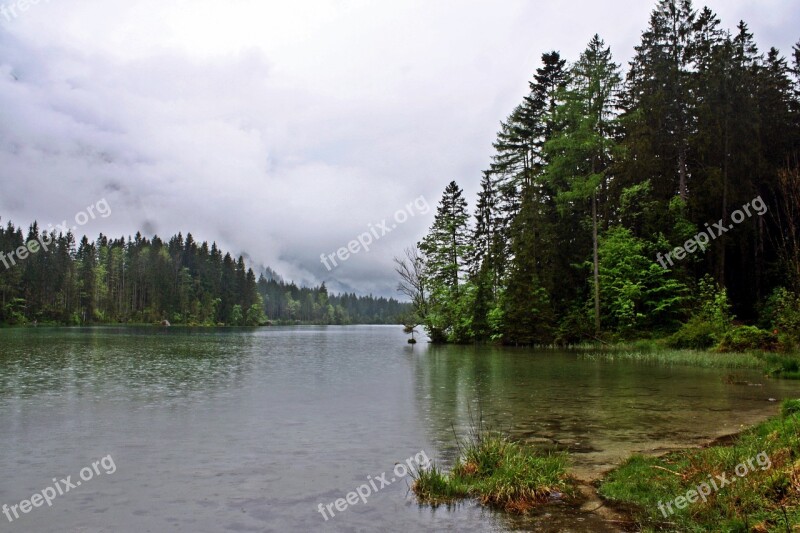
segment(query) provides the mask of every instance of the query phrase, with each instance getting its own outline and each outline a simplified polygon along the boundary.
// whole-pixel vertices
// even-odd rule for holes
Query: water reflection
[[[574,353],[488,347],[433,346],[419,350],[415,363],[417,409],[428,425],[432,439],[442,451],[444,460],[452,460],[456,451],[454,434],[463,435],[480,419],[487,426],[541,447],[566,449],[573,454],[576,473],[592,479],[635,451],[654,452],[701,443],[721,435],[737,432],[742,425],[753,423],[777,412],[777,405],[768,399],[795,396],[800,388],[797,383],[766,379],[755,371],[739,372],[742,378],[762,386],[744,386],[725,383],[723,370],[579,360]]]
[[[105,328],[48,329],[47,328],[5,330],[0,338],[0,403],[43,395],[57,398],[103,396],[105,400],[138,402],[158,398],[188,401],[198,395],[206,395],[238,385],[247,373],[252,363],[251,357],[256,343],[253,333],[243,332],[237,335],[219,330]]]
[[[115,474],[83,488],[72,498],[63,498],[55,508],[29,514],[23,527],[31,531],[282,531],[371,531],[377,529],[420,531],[617,531],[595,516],[558,506],[541,509],[538,518],[519,519],[465,502],[453,509],[418,506],[403,481],[390,485],[365,504],[324,523],[316,506],[344,496],[366,479],[421,450],[450,462],[456,453],[454,433],[463,434],[477,417],[499,430],[544,447],[560,446],[572,450],[577,466],[588,475],[616,462],[630,451],[687,444],[776,412],[776,405],[765,402],[765,396],[783,397],[800,390],[798,383],[764,382],[764,387],[752,388],[723,384],[721,372],[580,361],[572,354],[491,348],[408,346],[401,328],[375,326],[199,330],[106,328],[69,330],[0,330],[0,449],[4,476],[0,477],[0,504],[17,502],[49,483],[53,476],[73,474],[92,460],[112,453],[119,468]]]

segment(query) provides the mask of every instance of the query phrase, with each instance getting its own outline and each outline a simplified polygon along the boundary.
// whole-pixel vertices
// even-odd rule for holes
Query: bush
[[[772,333],[753,326],[739,326],[726,333],[717,347],[717,351],[724,352],[740,352],[750,350],[775,351],[779,346],[778,337]]]
[[[591,316],[585,309],[579,306],[575,306],[565,315],[558,325],[555,342],[559,345],[575,345],[586,339],[591,339],[595,338],[594,327]]]
[[[726,289],[718,285],[711,276],[705,275],[697,284],[694,313],[688,322],[682,326],[680,330],[668,339],[668,343],[672,348],[687,349],[708,349],[718,344],[730,330],[733,318]]]
[[[780,335],[787,337],[788,340],[795,344],[800,343],[800,295],[795,294],[784,288],[778,288],[772,294],[767,301],[762,312],[762,319],[769,324],[771,328],[777,330]]]
[[[686,349],[694,349],[703,350],[711,348],[718,343],[719,337],[718,329],[714,327],[713,323],[700,317],[693,317],[666,341],[671,348]]]
[[[727,332],[730,328],[734,317],[731,312],[731,307],[728,299],[727,290],[716,283],[710,275],[706,275],[698,282],[697,291],[698,295],[697,300],[697,308],[694,315],[702,319],[710,322],[716,331],[720,334]]]

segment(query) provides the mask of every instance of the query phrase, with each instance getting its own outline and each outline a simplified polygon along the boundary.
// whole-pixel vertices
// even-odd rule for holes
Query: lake
[[[577,476],[592,480],[634,451],[657,452],[687,445],[697,445],[778,413],[777,399],[800,395],[800,383],[764,379],[759,373],[588,360],[573,353],[489,347],[409,346],[401,327],[355,326],[201,330],[145,328],[28,329],[0,330],[0,505],[15,505],[71,475],[73,485],[88,470],[88,480],[12,521],[0,514],[0,531],[72,532],[375,531],[616,531],[615,526],[565,506],[550,506],[533,517],[522,519],[490,511],[468,502],[451,508],[418,507],[408,489],[411,480],[402,477],[342,511],[333,506],[327,521],[318,510],[386,473],[384,480],[395,478],[396,465],[422,452],[448,466],[458,452],[454,434],[461,436],[478,423],[544,447],[570,450]],[[744,385],[726,384],[729,373]]]

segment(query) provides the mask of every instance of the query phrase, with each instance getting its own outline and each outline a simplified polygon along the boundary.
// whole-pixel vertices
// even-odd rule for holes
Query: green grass
[[[445,472],[434,463],[429,469],[416,472],[412,488],[420,503],[432,505],[450,504],[462,499],[476,498],[483,504],[510,512],[522,514],[551,499],[553,493],[562,493],[568,496],[574,495],[574,483],[567,473],[568,460],[566,454],[560,453],[542,454],[531,446],[511,441],[499,434],[487,431],[472,434],[468,442],[463,446],[459,457],[450,472]]]
[[[764,358],[767,374],[773,377],[785,379],[800,379],[800,356],[781,355],[773,354],[766,354]]]
[[[754,369],[763,371],[767,376],[782,379],[800,379],[800,354],[784,354],[753,351],[741,353],[736,352],[724,353],[712,351],[666,348],[651,341],[612,345],[600,349],[594,344],[594,350],[585,345],[578,348],[579,357],[586,360],[616,361],[649,364],[691,366],[709,368],[738,369]]]
[[[783,404],[783,415],[747,430],[730,444],[673,453],[660,457],[633,456],[603,479],[598,492],[606,499],[629,508],[643,531],[671,531],[688,532],[717,531],[744,532],[748,531],[784,533],[798,530],[800,523],[800,400],[789,400]],[[673,502],[671,512],[664,516],[659,504],[666,510],[666,504],[696,488],[723,473],[736,481],[711,493],[704,502],[701,498],[679,510]],[[737,466],[746,462],[753,459],[753,466],[742,478],[735,474]]]
[[[675,349],[661,349],[650,351],[623,349],[611,349],[579,354],[579,357],[588,360],[616,361],[668,365],[693,366],[711,368],[744,369],[764,369],[766,363],[762,357],[754,353],[717,353],[697,350]]]

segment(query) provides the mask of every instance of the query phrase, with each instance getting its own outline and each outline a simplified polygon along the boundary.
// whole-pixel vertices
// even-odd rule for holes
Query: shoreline
[[[719,521],[725,519],[728,527],[763,532],[790,531],[790,527],[800,524],[800,460],[796,459],[800,451],[800,434],[797,429],[800,422],[800,400],[785,400],[779,413],[734,433],[719,436],[698,447],[690,447],[649,456],[642,453],[634,453],[618,466],[610,470],[592,484],[598,497],[608,506],[620,513],[629,515],[632,521],[644,527],[640,531],[668,530],[683,531],[689,527],[720,526]],[[719,480],[728,476],[731,488],[722,483],[712,491],[707,482],[715,481],[712,475]],[[733,485],[732,481],[749,476],[745,482]],[[708,487],[708,494],[703,493],[702,486]],[[759,468],[753,464],[757,455]],[[700,502],[697,494],[705,494]],[[687,497],[680,503],[683,493]],[[689,497],[694,491],[694,501]]]

